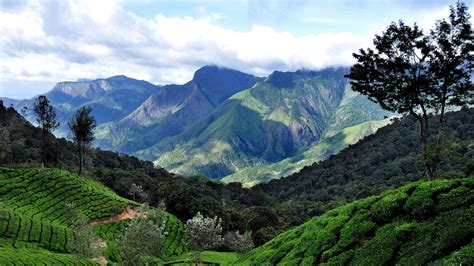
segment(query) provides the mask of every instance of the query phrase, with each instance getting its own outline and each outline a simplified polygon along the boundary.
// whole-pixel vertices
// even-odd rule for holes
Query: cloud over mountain
[[[259,75],[265,75],[275,69],[282,70],[304,68],[316,69],[331,65],[347,65],[352,62],[351,53],[356,49],[366,44],[366,39],[351,33],[342,33],[296,36],[288,32],[280,32],[270,27],[255,24],[247,31],[235,31],[216,24],[220,16],[212,14],[198,18],[188,17],[174,17],[158,14],[152,18],[141,17],[124,9],[120,3],[115,1],[50,1],[46,2],[32,1],[17,2],[6,2],[1,12],[0,27],[2,34],[0,38],[0,48],[3,61],[0,79],[5,80],[9,79],[46,81],[83,78],[94,78],[114,75],[118,73],[159,83],[179,83],[190,79],[195,69],[206,64],[216,64],[226,66]]]

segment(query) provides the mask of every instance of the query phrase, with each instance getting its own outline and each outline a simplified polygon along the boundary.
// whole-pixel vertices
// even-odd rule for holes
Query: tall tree
[[[456,5],[450,7],[450,14],[448,19],[438,20],[429,35],[430,45],[429,53],[428,57],[430,61],[429,70],[431,77],[433,93],[431,101],[431,106],[439,116],[436,139],[431,161],[435,173],[439,164],[442,144],[444,119],[447,106],[461,106],[474,103],[474,91],[472,81],[472,76],[474,68],[474,35],[470,21],[471,16],[465,3],[457,2]]]
[[[402,114],[409,113],[418,120],[420,127],[420,139],[426,175],[429,180],[434,179],[439,162],[440,141],[429,143],[429,129],[428,116],[430,112],[442,112],[438,122],[439,136],[444,122],[444,114],[447,105],[465,105],[472,96],[472,83],[470,79],[472,72],[472,32],[466,5],[458,2],[455,7],[451,7],[450,21],[440,20],[429,34],[423,34],[416,24],[412,28],[401,21],[392,24],[380,35],[376,35],[373,42],[375,49],[362,49],[352,55],[358,60],[346,77],[351,78],[352,89],[368,96],[371,100],[380,104],[384,109]]]
[[[75,114],[68,123],[68,127],[70,131],[70,136],[72,140],[76,143],[79,157],[79,167],[78,174],[81,175],[83,171],[84,164],[85,158],[85,149],[90,146],[90,145],[94,139],[94,130],[96,127],[96,122],[95,118],[91,114],[92,110],[90,106],[85,106],[78,109]]]
[[[42,95],[35,99],[34,106],[33,110],[36,117],[37,123],[41,126],[42,130],[42,163],[44,167],[46,164],[46,153],[48,133],[60,126],[60,123],[56,121],[56,113],[48,98]]]

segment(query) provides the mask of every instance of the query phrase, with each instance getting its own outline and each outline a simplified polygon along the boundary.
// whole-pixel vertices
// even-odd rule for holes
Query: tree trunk
[[[77,145],[78,145],[79,161],[79,166],[78,175],[81,175],[82,173],[82,166],[83,168],[82,163],[83,163],[82,156],[82,151],[81,144],[79,141]]]
[[[198,251],[196,262],[196,266],[199,266],[197,265],[201,264],[200,258],[201,256],[201,251]]]
[[[420,141],[423,160],[423,162],[427,179],[431,181],[434,177],[434,175],[432,165],[430,162],[428,151],[428,131],[429,129],[428,118],[425,112],[421,115],[417,114],[413,111],[410,111],[410,114],[414,116],[418,121],[420,126]]]
[[[46,165],[46,131],[43,127],[42,134],[42,167],[44,168]]]
[[[442,145],[443,145],[442,140],[443,142],[442,136],[443,138],[443,129],[445,110],[445,106],[446,98],[444,97],[442,98],[441,107],[441,111],[439,115],[438,125],[438,129],[436,143],[435,152],[433,160],[433,175],[436,175],[436,172],[438,168],[440,161]]]

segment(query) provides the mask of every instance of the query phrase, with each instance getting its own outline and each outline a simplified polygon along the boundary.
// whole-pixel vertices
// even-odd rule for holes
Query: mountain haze
[[[66,135],[67,122],[80,106],[90,105],[92,109],[92,113],[95,117],[98,125],[122,119],[139,106],[155,91],[160,88],[146,81],[133,79],[122,75],[108,78],[88,81],[69,82],[71,81],[61,82],[57,83],[51,91],[45,94],[51,102],[56,110],[58,120],[61,124],[60,128],[55,134],[62,136]],[[34,99],[24,100],[15,100],[2,98],[6,106],[12,104],[18,111],[25,106],[28,107],[27,118],[31,121],[35,121],[32,111],[33,109]]]

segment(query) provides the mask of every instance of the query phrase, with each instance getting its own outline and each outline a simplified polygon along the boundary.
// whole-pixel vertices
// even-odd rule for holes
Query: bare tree
[[[44,167],[46,164],[46,157],[47,141],[48,133],[51,133],[52,131],[60,126],[60,123],[56,121],[56,113],[48,98],[43,95],[38,97],[35,101],[33,110],[36,117],[36,121],[40,126],[42,130],[42,163]]]

